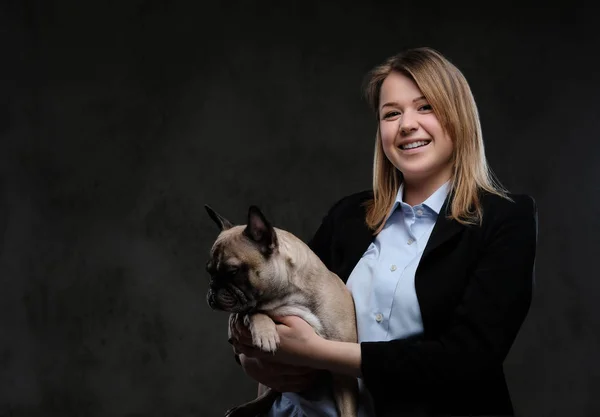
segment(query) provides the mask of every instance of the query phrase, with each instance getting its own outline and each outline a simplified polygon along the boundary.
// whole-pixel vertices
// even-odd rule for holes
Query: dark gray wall
[[[511,391],[519,416],[600,416],[599,316],[597,259],[600,225],[598,81],[592,60],[597,52],[595,13],[587,8],[570,4],[562,9],[521,9],[486,5],[486,10],[428,3],[380,2],[353,6],[349,3],[281,2],[280,6],[256,6],[251,2],[230,2],[104,1],[38,1],[3,1],[0,10],[1,75],[0,130],[0,416],[212,416],[255,395],[255,386],[236,365],[226,338],[226,315],[208,310],[204,261],[217,229],[202,208],[207,202],[235,222],[244,222],[248,204],[259,204],[275,224],[307,240],[328,208],[340,196],[369,187],[375,122],[360,94],[365,72],[388,56],[408,47],[430,45],[448,56],[467,76],[479,105],[488,155],[492,167],[508,189],[533,195],[538,202],[540,227],[536,293],[531,311],[505,365]]]

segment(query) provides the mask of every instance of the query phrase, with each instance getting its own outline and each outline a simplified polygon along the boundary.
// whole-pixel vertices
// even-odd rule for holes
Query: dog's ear
[[[205,207],[209,215],[215,222],[218,226],[221,231],[229,229],[233,227],[233,224],[223,217],[214,211],[210,206],[206,205],[205,206]]]
[[[259,245],[261,252],[266,255],[271,255],[278,245],[276,233],[274,229],[263,214],[258,207],[253,205],[249,207],[247,225],[243,232],[246,236]]]

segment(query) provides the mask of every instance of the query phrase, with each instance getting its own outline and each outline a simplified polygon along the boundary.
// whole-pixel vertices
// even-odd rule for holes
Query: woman
[[[531,302],[537,234],[537,214],[534,199],[525,195],[511,195],[494,181],[486,162],[477,108],[467,82],[457,67],[431,48],[415,48],[392,57],[372,71],[365,91],[378,120],[374,165],[373,190],[344,197],[331,208],[309,245],[328,267],[345,281],[354,296],[359,338],[358,344],[330,341],[321,338],[299,317],[277,317],[281,343],[277,355],[265,355],[252,348],[246,329],[240,329],[233,346],[246,373],[258,381],[284,393],[269,415],[336,415],[331,397],[314,393],[315,369],[357,376],[361,385],[360,415],[514,415],[502,364],[527,314]]]

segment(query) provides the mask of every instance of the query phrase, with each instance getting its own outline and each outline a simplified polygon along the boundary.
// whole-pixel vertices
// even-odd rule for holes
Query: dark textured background
[[[248,204],[259,204],[274,223],[307,240],[328,208],[338,197],[370,186],[374,120],[360,94],[365,71],[403,48],[428,45],[441,51],[466,74],[479,106],[488,156],[494,170],[509,190],[532,194],[538,202],[540,227],[536,293],[531,311],[505,365],[514,404],[520,416],[600,416],[600,326],[596,262],[599,245],[600,178],[596,16],[590,8],[572,3],[560,9],[515,8],[496,2],[466,9],[449,2],[442,8],[430,2],[318,3],[309,1],[257,6],[252,2],[84,1],[4,1],[0,5],[0,86],[0,416],[214,416],[255,395],[255,387],[235,363],[226,340],[226,314],[210,311],[204,299],[207,286],[203,263],[217,229],[202,208],[206,202],[235,222],[244,222]]]

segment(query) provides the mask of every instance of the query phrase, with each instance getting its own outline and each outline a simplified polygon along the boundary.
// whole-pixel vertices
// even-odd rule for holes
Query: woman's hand
[[[274,320],[279,323],[276,326],[280,341],[277,351],[273,354],[262,351],[252,346],[252,341],[250,333],[247,329],[241,329],[238,324],[238,334],[237,340],[233,339],[234,350],[238,353],[242,353],[248,357],[304,367],[314,367],[316,350],[319,343],[323,339],[315,333],[314,329],[304,320],[296,316],[286,316],[284,317],[275,317]]]
[[[280,336],[280,343],[278,351],[275,355],[263,352],[253,347],[250,331],[241,321],[237,321],[231,330],[232,337],[230,341],[234,348],[234,352],[239,355],[240,363],[246,374],[258,382],[279,392],[298,392],[303,391],[312,386],[320,372],[309,367],[297,365],[301,360],[289,360],[298,356],[298,351],[302,351],[305,342],[312,336],[317,336],[310,325],[298,317],[291,316],[277,319],[285,323],[294,325],[293,329],[284,324],[278,325],[277,329]],[[282,353],[281,348],[284,343],[291,352]],[[296,364],[286,363],[285,359],[289,357],[288,361]]]
[[[311,368],[288,365],[264,359],[260,359],[249,357],[244,354],[239,354],[240,363],[246,374],[258,382],[278,392],[300,392],[305,390],[312,386],[317,379],[319,372]]]
[[[296,316],[275,317],[280,324],[276,326],[280,341],[277,351],[273,354],[264,352],[253,347],[250,332],[243,328],[241,333],[236,331],[240,337],[236,336],[232,342],[235,351],[249,357],[265,361],[329,371],[335,374],[340,374],[358,377],[362,376],[361,364],[362,360],[361,344],[354,342],[344,342],[327,340],[319,336],[307,322]]]

